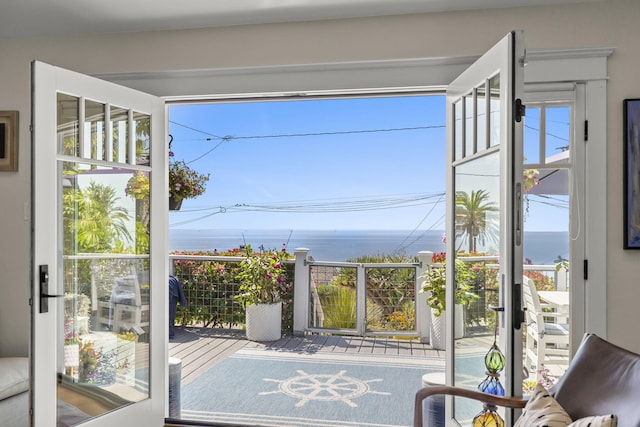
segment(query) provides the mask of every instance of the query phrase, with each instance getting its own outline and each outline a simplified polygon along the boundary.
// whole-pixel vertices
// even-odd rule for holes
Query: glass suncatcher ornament
[[[505,392],[503,387],[500,383],[498,378],[500,373],[504,368],[505,364],[505,358],[495,342],[485,356],[485,365],[487,369],[486,373],[487,377],[482,381],[478,387],[480,391],[490,394],[500,396],[504,396]]]
[[[497,408],[493,405],[486,405],[482,412],[475,417],[473,421],[473,427],[504,427],[504,422],[502,418],[497,414],[496,410]]]
[[[485,364],[487,377],[479,384],[478,389],[482,392],[489,394],[500,396],[504,396],[505,392],[504,387],[500,384],[499,379],[500,372],[505,368],[505,357],[497,345],[496,341],[497,327],[494,333],[494,340],[493,344],[485,356],[484,360]],[[504,421],[497,412],[497,406],[485,403],[481,412],[473,418],[473,427],[504,427]]]

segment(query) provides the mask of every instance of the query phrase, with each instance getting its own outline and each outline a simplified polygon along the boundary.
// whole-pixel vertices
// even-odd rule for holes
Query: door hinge
[[[583,278],[584,280],[588,280],[588,261],[586,258],[583,262]]]
[[[523,101],[519,98],[515,100],[515,121],[519,123],[522,121],[522,117],[524,117],[526,112],[526,106],[521,102]]]
[[[584,123],[584,140],[585,142],[588,141],[589,130],[588,121],[589,120],[585,120]]]

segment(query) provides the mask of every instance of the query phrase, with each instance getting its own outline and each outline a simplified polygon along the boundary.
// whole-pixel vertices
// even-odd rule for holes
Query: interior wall
[[[0,40],[0,109],[20,110],[20,157],[19,172],[0,172],[0,192],[3,196],[0,227],[3,237],[0,241],[0,280],[3,297],[0,301],[0,355],[27,354],[29,335],[29,276],[30,224],[28,215],[30,192],[30,62],[35,59],[88,74],[288,65],[479,55],[512,29],[524,29],[527,47],[536,49],[551,48],[614,47],[615,51],[609,60],[607,141],[592,141],[588,143],[607,144],[607,193],[601,196],[608,208],[607,225],[608,275],[608,313],[608,339],[640,353],[640,343],[634,330],[640,322],[640,312],[635,306],[640,299],[640,287],[636,282],[640,272],[640,251],[622,250],[623,231],[622,102],[625,98],[640,98],[637,71],[640,67],[640,51],[637,47],[640,31],[636,21],[640,13],[640,3],[635,0],[604,0],[595,3],[426,14],[341,20],[172,31],[87,36]]]

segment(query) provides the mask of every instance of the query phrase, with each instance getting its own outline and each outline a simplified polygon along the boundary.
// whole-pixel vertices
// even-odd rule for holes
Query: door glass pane
[[[58,402],[58,420],[61,424],[72,415],[78,420],[90,418],[149,397],[149,308],[150,286],[149,271],[148,208],[149,196],[147,179],[146,191],[131,192],[131,188],[147,178],[143,173],[113,168],[98,168],[79,163],[59,162],[62,200],[61,228],[59,232],[63,239],[62,267],[59,273],[64,287],[64,313],[58,327],[62,331],[57,349],[59,356],[57,396]]]
[[[548,107],[543,105],[533,109],[532,117],[540,117],[540,133],[528,128],[525,134],[525,147],[531,147],[531,151],[546,152],[546,157],[537,162],[546,166],[542,167],[524,165],[524,252],[523,274],[527,278],[523,284],[523,300],[526,310],[523,342],[525,343],[523,393],[530,394],[537,383],[541,382],[549,387],[556,383],[565,371],[569,362],[570,322],[570,290],[569,269],[571,265],[570,252],[570,199],[569,195],[571,163],[570,133],[571,109],[568,105]],[[553,330],[554,334],[538,334],[538,330]]]
[[[486,377],[484,357],[493,343],[496,324],[496,314],[487,307],[499,305],[498,270],[498,253],[500,245],[499,222],[500,196],[500,175],[499,152],[495,151],[491,153],[455,167],[455,191],[456,197],[455,220],[455,256],[454,275],[455,279],[457,311],[454,317],[455,345],[454,344],[455,385],[475,390]],[[469,421],[482,410],[481,405],[466,399],[456,399],[455,414],[457,421]]]
[[[525,163],[533,164],[537,164],[541,163],[541,146],[540,142],[541,126],[541,109],[538,107],[531,107],[527,106],[526,113],[524,120],[524,151]]]
[[[464,123],[462,119],[462,102],[463,101],[459,100],[453,104],[454,112],[454,147],[455,153],[454,157],[456,161],[464,157],[463,142],[463,133]]]
[[[487,107],[486,94],[486,90],[484,84],[478,88],[476,92],[477,96],[476,104],[477,112],[477,150],[481,151],[487,148],[487,125],[488,119],[486,111]]]
[[[141,164],[148,165],[150,161],[151,151],[150,130],[151,120],[150,116],[142,113],[134,112],[133,115],[133,120],[135,143],[135,164]]]
[[[79,99],[75,97],[61,93],[57,93],[57,133],[58,153],[73,156],[79,156],[80,151],[79,144]]]
[[[128,163],[128,110],[123,108],[111,106],[110,111],[111,131],[112,139],[112,161],[122,163]]]
[[[105,104],[87,100],[85,103],[84,153],[84,157],[96,160],[106,160],[105,132]]]
[[[545,117],[545,150],[547,158],[554,158],[555,155],[569,150],[570,126],[569,108],[566,106],[560,106],[558,107],[547,107]]]
[[[490,137],[490,146],[497,146],[500,142],[500,75],[496,75],[490,79],[489,88],[490,86],[490,117],[489,121],[490,131],[489,133]]]
[[[473,154],[476,152],[475,147],[475,136],[474,115],[475,113],[473,96],[470,94],[464,98],[465,106],[465,157]]]

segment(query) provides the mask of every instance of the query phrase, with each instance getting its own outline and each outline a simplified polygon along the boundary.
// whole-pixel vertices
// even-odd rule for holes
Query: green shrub
[[[324,316],[324,320],[323,327],[334,329],[355,329],[357,316],[356,307],[356,293],[355,289],[349,287],[332,285],[318,287],[318,293]],[[382,320],[384,316],[382,308],[369,298],[366,305],[367,329],[381,329],[383,323]]]

